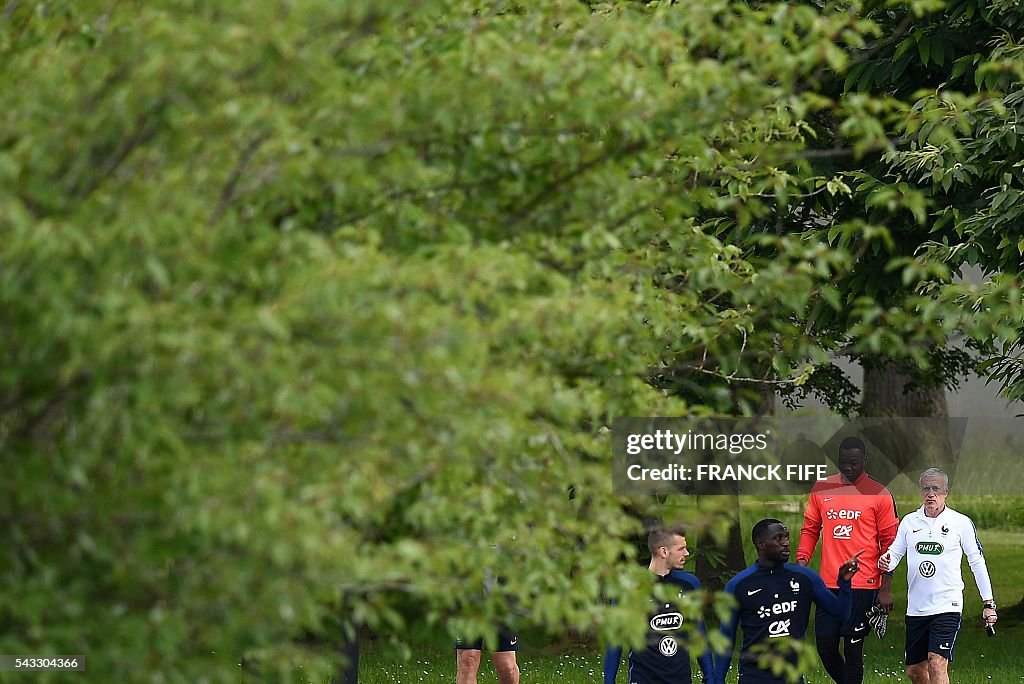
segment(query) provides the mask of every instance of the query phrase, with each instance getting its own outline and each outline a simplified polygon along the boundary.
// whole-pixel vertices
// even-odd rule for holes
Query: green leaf
[[[998,211],[1006,204],[1016,198],[1017,194],[1015,191],[1005,190],[996,194],[991,204],[991,210],[994,212]]]
[[[921,37],[917,43],[918,53],[923,64],[928,66],[932,40],[928,37]]]
[[[973,64],[973,55],[966,55],[959,58],[954,61],[954,67],[951,74],[951,79],[956,79],[964,75]]]
[[[917,39],[913,36],[908,36],[900,41],[893,55],[893,61],[898,60],[909,50],[916,45]]]

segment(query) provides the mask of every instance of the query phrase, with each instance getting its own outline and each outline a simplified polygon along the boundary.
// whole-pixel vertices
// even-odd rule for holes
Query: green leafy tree
[[[919,50],[927,64],[930,55],[933,67],[942,67],[943,82],[933,92],[923,93],[918,106],[940,103],[947,115],[935,124],[945,131],[936,136],[934,128],[924,129],[908,150],[892,159],[891,171],[917,186],[931,199],[932,225],[921,252],[950,266],[954,273],[967,265],[978,269],[1011,297],[1015,297],[1024,251],[1024,236],[1019,227],[1021,183],[1017,140],[1024,81],[1024,53],[1019,46],[1024,38],[1024,14],[1017,2],[961,2],[950,6],[947,30],[960,41],[955,52],[947,45],[937,58],[926,36],[907,36],[899,46],[907,50],[916,40],[926,46]],[[1009,400],[1023,397],[1019,353],[1020,326],[1015,319],[1004,319],[972,336],[980,346],[981,360],[977,370],[999,384]],[[966,109],[945,94],[953,87],[971,95],[976,106]]]
[[[954,389],[980,358],[995,361],[992,350],[995,340],[1014,340],[1013,323],[986,320],[987,330],[971,326],[966,318],[936,336],[924,316],[918,317],[917,344],[893,343],[885,324],[857,334],[866,311],[857,311],[859,301],[876,308],[868,315],[876,320],[898,311],[922,310],[956,299],[960,287],[950,283],[965,265],[983,265],[989,273],[1016,270],[1012,231],[986,229],[992,243],[984,246],[973,243],[975,208],[999,194],[990,184],[1015,162],[1009,146],[1013,144],[1012,122],[992,137],[992,112],[1005,109],[990,93],[1006,87],[1017,67],[1012,58],[1021,15],[1013,4],[964,1],[941,6],[895,7],[872,2],[865,8],[881,32],[870,44],[852,52],[849,69],[824,87],[841,102],[869,96],[913,103],[884,123],[891,143],[859,160],[852,156],[844,126],[828,111],[810,122],[811,168],[789,174],[791,185],[778,209],[752,231],[798,232],[853,251],[852,267],[835,279],[832,297],[842,300],[844,307],[815,307],[808,322],[833,342],[832,351],[859,361],[866,368],[863,399],[834,364],[817,365],[806,384],[783,389],[787,401],[814,394],[840,412],[870,415],[946,415],[945,389]],[[884,238],[866,241],[864,234],[842,228],[857,218],[884,229]],[[950,345],[950,336],[977,329],[979,336],[967,335],[967,349]],[[963,313],[973,310],[969,293],[960,298]]]
[[[620,4],[471,2],[373,3],[311,0],[289,3],[8,3],[0,18],[0,303],[3,319],[0,444],[6,467],[0,509],[9,538],[0,577],[4,653],[87,653],[92,674],[108,681],[237,681],[241,670],[262,679],[324,678],[338,666],[330,644],[363,625],[406,645],[426,631],[492,635],[496,618],[627,641],[640,636],[634,617],[647,599],[646,573],[628,560],[640,517],[658,512],[654,503],[612,496],[606,428],[617,416],[752,412],[762,387],[800,386],[835,342],[805,324],[818,306],[838,308],[834,279],[851,268],[851,251],[797,235],[763,234],[752,251],[716,234],[705,218],[717,211],[744,226],[769,215],[792,186],[786,167],[814,157],[801,132],[827,112],[858,152],[889,146],[880,117],[903,108],[894,100],[831,97],[820,87],[876,29],[850,4],[825,11],[783,3]],[[954,323],[959,304],[950,294],[923,327],[913,306],[877,316],[871,299],[858,300],[852,319],[907,346]],[[885,235],[860,219],[839,227],[872,243]],[[485,596],[482,587],[496,573],[510,578]],[[702,532],[725,531],[713,510]]]

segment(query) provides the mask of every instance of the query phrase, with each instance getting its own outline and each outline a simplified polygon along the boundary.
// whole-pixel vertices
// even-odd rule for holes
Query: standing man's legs
[[[944,613],[936,615],[920,617],[907,616],[907,666],[906,671],[913,684],[949,684],[948,663],[952,661],[955,642],[961,623],[961,613]]]
[[[908,616],[906,618],[906,646],[905,650],[906,662],[906,673],[913,684],[929,684],[928,660],[929,627],[931,620],[930,616]]]
[[[481,656],[481,650],[474,648],[457,648],[456,653],[457,664],[456,675],[456,684],[477,684],[477,676],[480,664]]]
[[[950,684],[948,673],[948,660],[944,657],[936,653],[929,653],[926,661],[907,666],[906,671],[913,684]]]
[[[829,677],[838,684],[842,684],[846,665],[843,657],[840,652],[840,642],[841,638],[838,631],[838,622],[819,607],[816,614],[815,623],[815,643],[819,657]],[[833,620],[835,624],[826,624]]]
[[[516,653],[518,649],[518,636],[514,633],[499,629],[497,649],[492,653],[492,660],[499,684],[519,684],[520,674],[516,658]],[[457,667],[456,674],[456,684],[477,684],[483,646],[483,639],[473,642],[467,642],[461,639],[456,639],[456,648]]]
[[[497,676],[499,684],[519,684],[520,675],[516,657],[516,653],[518,649],[518,635],[506,629],[499,629],[497,649],[492,654],[492,660]]]
[[[941,655],[934,653],[929,653],[927,664],[928,673],[930,678],[930,684],[949,684],[948,669],[948,660]]]
[[[457,661],[456,684],[477,684],[477,677],[481,660],[481,651],[474,649],[459,649],[457,653]],[[517,662],[515,651],[506,651],[492,653],[492,660],[499,684],[519,684],[520,678],[520,673]]]
[[[928,661],[906,666],[906,672],[912,683],[913,684],[929,684]]]
[[[953,659],[953,651],[962,621],[962,615],[958,613],[943,613],[933,617],[930,627],[927,663],[930,684],[949,684],[948,665]]]
[[[492,653],[492,658],[499,684],[519,684],[520,678],[520,673],[516,658],[516,651],[504,651]]]
[[[865,635],[844,637],[845,678],[841,684],[862,684],[864,677],[864,644],[866,637]]]
[[[855,589],[852,593],[852,606],[850,618],[843,622],[819,607],[815,615],[815,642],[820,659],[827,673],[836,684],[862,684],[864,670],[863,659],[864,641],[870,629],[867,618],[867,613],[875,603],[876,591],[869,589]],[[830,589],[834,595],[838,595],[838,590]],[[840,643],[844,650],[840,653]]]
[[[871,629],[868,618],[868,613],[875,604],[877,592],[871,589],[853,589],[851,617],[843,624],[840,633],[843,638],[843,651],[844,663],[843,678],[839,680],[840,684],[862,684],[864,675],[864,653],[865,641]]]

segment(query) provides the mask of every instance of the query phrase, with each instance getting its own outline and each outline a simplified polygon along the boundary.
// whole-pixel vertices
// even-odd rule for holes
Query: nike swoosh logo
[[[515,645],[517,642],[517,638],[513,638],[510,642],[509,641],[510,645]]]
[[[916,533],[920,531],[925,528],[921,528],[913,530],[912,529],[912,533]]]
[[[823,502],[828,502],[834,499],[834,497],[825,497],[824,499],[823,497]]]
[[[862,638],[860,639],[854,639],[849,642],[852,644],[858,643],[863,640]]]
[[[748,591],[747,594],[749,596],[753,595],[761,591],[762,591],[762,589],[758,589],[756,590]]]

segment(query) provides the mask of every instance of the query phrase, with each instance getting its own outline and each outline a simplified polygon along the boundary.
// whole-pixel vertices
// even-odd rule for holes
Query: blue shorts
[[[906,616],[906,644],[905,659],[908,666],[928,661],[928,653],[936,653],[949,661],[953,661],[953,651],[961,623],[961,612],[948,612],[929,616]]]

